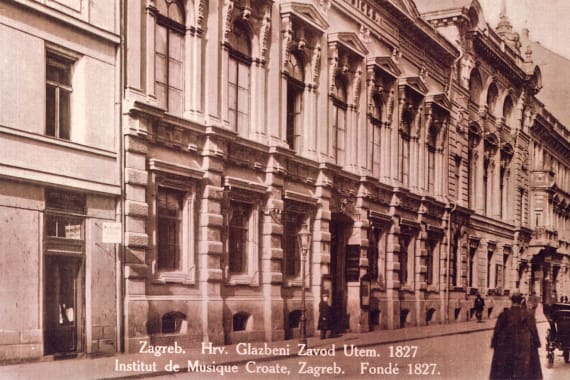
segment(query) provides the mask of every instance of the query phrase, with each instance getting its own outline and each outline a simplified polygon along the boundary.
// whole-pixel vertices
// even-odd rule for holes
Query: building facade
[[[534,97],[541,88],[541,72],[504,16],[496,30],[487,26],[479,2],[385,1],[266,2],[262,1],[186,2],[158,1],[128,5],[126,76],[124,117],[126,157],[126,281],[125,318],[127,350],[132,349],[131,341],[180,339],[228,343],[245,340],[275,340],[298,336],[303,286],[306,296],[309,335],[315,330],[315,309],[322,293],[329,293],[337,331],[365,331],[468,320],[472,313],[473,297],[480,291],[487,299],[486,317],[493,318],[508,304],[509,295],[514,289],[546,296],[545,279],[558,273],[558,292],[565,292],[569,276],[561,239],[545,240],[543,231],[556,232],[549,219],[536,219],[537,199],[549,199],[553,185],[537,184],[533,147],[552,144],[539,139],[537,122],[546,107]],[[295,239],[305,224],[312,234],[306,278],[300,278],[304,259]],[[555,206],[560,214],[565,206],[559,194]]]
[[[2,114],[0,143],[13,153],[0,165],[4,194],[1,208],[18,220],[32,219],[24,225],[3,221],[2,247],[14,246],[33,258],[25,265],[35,298],[24,303],[42,317],[30,320],[16,319],[20,310],[11,308],[1,325],[0,349],[19,344],[30,356],[50,354],[50,345],[70,306],[65,290],[53,291],[48,284],[75,281],[78,297],[73,304],[76,344],[70,352],[138,351],[140,343],[198,345],[202,342],[275,341],[300,336],[305,307],[308,335],[314,334],[320,295],[329,294],[336,332],[365,332],[470,320],[475,295],[479,292],[486,298],[486,318],[495,318],[509,303],[510,292],[537,293],[546,302],[570,292],[568,210],[569,131],[538,96],[544,84],[541,69],[533,60],[530,42],[514,33],[505,13],[496,29],[487,24],[478,1],[372,0],[278,1],[256,0],[148,0],[112,2],[99,9],[100,3],[9,1],[9,18],[2,18],[2,41],[11,53],[2,63],[3,86],[17,87],[16,77],[9,73],[24,53],[13,47],[25,26],[38,31],[36,44],[26,52],[45,67],[41,82],[27,80],[35,112],[17,112],[26,104],[7,96],[2,86],[0,104],[10,111]],[[17,155],[16,144],[43,146],[62,164]],[[103,242],[103,222],[121,221],[121,245]],[[15,279],[5,281],[5,299],[26,299],[31,294],[13,295]],[[312,238],[308,251],[300,248],[296,237],[307,228]],[[73,109],[70,123],[62,110],[70,92]],[[26,10],[40,16],[23,22],[20,17]],[[13,254],[4,254],[2,265],[13,265]],[[69,23],[76,31],[57,36]],[[29,333],[36,333],[36,341],[26,342]]]
[[[119,340],[118,312],[119,308],[116,245],[102,242],[103,224],[119,220],[118,200],[121,193],[118,117],[119,87],[118,65],[119,39],[117,24],[119,14],[114,1],[71,1],[5,1],[0,4],[0,141],[0,266],[1,270],[0,361],[35,359],[45,356],[62,356],[117,351]]]

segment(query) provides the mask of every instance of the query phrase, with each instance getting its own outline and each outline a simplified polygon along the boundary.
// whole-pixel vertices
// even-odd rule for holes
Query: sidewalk
[[[201,352],[201,348],[186,349],[183,353],[173,353],[155,356],[151,353],[117,354],[111,357],[106,357],[27,363],[4,366],[0,366],[0,379],[55,379],[59,380],[141,378],[170,374],[165,368],[168,363],[177,364],[183,373],[188,366],[188,361],[195,361],[210,363],[214,361],[218,364],[244,364],[252,359],[257,362],[272,361],[276,357],[272,355],[245,355],[236,353],[236,345],[223,346],[222,354],[209,355]],[[347,333],[340,336],[323,340],[318,337],[308,337],[308,347],[330,348],[334,343],[336,350],[343,349],[344,344],[353,344],[359,347],[365,347],[380,344],[398,343],[424,339],[434,337],[465,334],[494,329],[496,318],[478,323],[474,321],[448,324],[441,324],[392,330],[382,330],[366,333]],[[298,349],[298,340],[283,341],[267,343],[267,348],[290,347],[289,356],[296,356]],[[130,363],[132,371],[122,371],[118,370],[120,363],[124,366]],[[545,320],[541,312],[537,309],[537,321],[541,323]],[[263,342],[252,343],[252,347],[265,347]]]

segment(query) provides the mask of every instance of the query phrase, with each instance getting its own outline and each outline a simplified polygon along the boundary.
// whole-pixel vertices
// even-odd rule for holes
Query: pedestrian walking
[[[485,302],[480,293],[478,292],[474,301],[474,308],[476,316],[478,322],[482,322],[482,315],[484,308]]]
[[[494,350],[490,375],[490,379],[542,379],[542,374],[538,350],[540,346],[540,342],[533,313],[521,308],[522,295],[515,293],[511,298],[512,304],[511,308],[506,308],[499,316],[497,320],[492,339],[491,346]]]
[[[321,300],[319,304],[319,316],[317,329],[320,330],[320,338],[325,340],[327,331],[328,329],[329,331],[332,327],[331,313],[331,309],[328,303],[328,294],[324,293]]]

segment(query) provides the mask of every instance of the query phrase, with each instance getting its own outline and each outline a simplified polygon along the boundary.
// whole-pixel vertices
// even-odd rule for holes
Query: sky
[[[570,17],[570,0],[505,0],[507,15],[512,25],[514,30],[520,33],[521,29],[526,28],[530,30],[530,39],[539,42],[546,47],[569,59],[570,59],[570,24],[568,21]],[[485,20],[494,28],[498,22],[503,0],[478,0],[483,8]]]

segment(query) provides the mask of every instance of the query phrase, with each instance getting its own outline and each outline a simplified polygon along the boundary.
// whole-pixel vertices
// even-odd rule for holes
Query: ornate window
[[[478,245],[478,241],[470,241],[469,249],[468,262],[468,287],[476,287],[475,281],[476,279],[476,262]]]
[[[345,163],[347,123],[347,109],[348,107],[347,102],[348,80],[344,74],[339,73],[335,77],[335,92],[332,98],[333,116],[333,153],[337,164],[342,165]]]
[[[285,211],[282,219],[284,231],[282,237],[282,246],[284,255],[283,268],[284,275],[288,282],[288,285],[301,285],[301,254],[298,240],[298,236],[304,224],[309,225],[309,221],[308,210],[311,206],[307,204],[290,200],[286,200],[285,205]]]
[[[435,194],[435,177],[436,173],[435,162],[437,138],[437,129],[432,126],[429,130],[428,134],[427,155],[428,162],[427,163],[428,170],[427,171],[427,182],[428,192],[431,194]]]
[[[497,87],[493,82],[489,87],[487,93],[487,102],[488,110],[491,115],[494,115],[495,110],[498,96],[498,91]]]
[[[410,161],[410,146],[411,132],[414,115],[413,111],[410,109],[406,109],[403,113],[402,121],[400,129],[400,149],[399,172],[400,179],[403,185],[408,187],[409,183]]]
[[[258,276],[259,234],[259,204],[261,195],[255,192],[234,188],[233,184],[237,183],[242,184],[241,180],[227,177],[226,182],[226,204],[223,209],[224,215],[225,232],[224,236],[225,242],[225,274],[228,284],[233,285],[243,284],[248,285],[258,285],[259,281]]]
[[[71,58],[52,51],[47,51],[46,56],[46,135],[53,136],[62,139],[69,140],[71,136],[71,106],[72,84],[72,71],[74,62]]]
[[[472,102],[478,105],[480,101],[480,98],[482,90],[482,82],[481,77],[478,71],[478,70],[475,69],[471,72],[469,81],[470,99]]]
[[[228,241],[229,247],[229,270],[231,274],[242,274],[246,272],[247,267],[248,245],[250,245],[253,240],[250,235],[250,222],[252,215],[252,208],[250,204],[231,201],[231,216],[229,224],[229,237]]]
[[[380,160],[381,152],[382,115],[383,108],[382,95],[378,93],[373,95],[372,100],[372,108],[369,116],[371,124],[371,130],[372,136],[369,143],[371,144],[370,155],[372,171],[375,175],[379,175],[381,162]]]
[[[183,7],[179,1],[169,0],[156,0],[156,7],[158,11],[156,17],[155,40],[155,93],[160,106],[172,113],[180,116],[184,110],[184,47],[185,25]]]
[[[151,228],[155,232],[152,236],[153,255],[152,272],[157,283],[175,282],[187,284],[194,283],[196,270],[194,253],[195,249],[195,220],[194,216],[197,182],[203,175],[202,171],[187,167],[172,164],[156,159],[150,159],[148,163],[150,171],[151,181],[154,185],[151,194],[151,213],[153,217]]]
[[[493,265],[493,258],[495,250],[495,246],[493,245],[489,245],[487,249],[487,278],[486,287],[489,288],[493,288],[492,286],[492,282],[493,278],[496,278],[497,273],[492,273],[493,268],[492,263]],[[496,267],[495,270],[496,272]]]
[[[287,78],[287,110],[286,133],[287,144],[291,150],[299,150],[299,141],[301,134],[301,129],[303,106],[304,78],[304,63],[302,57],[295,54],[291,54],[287,66],[288,77]]]
[[[228,93],[228,115],[230,127],[236,131],[247,131],[248,129],[250,110],[250,87],[251,65],[252,60],[251,55],[251,38],[245,25],[237,21],[233,26],[229,41],[231,47],[229,51]]]
[[[160,187],[157,194],[157,246],[158,250],[157,255],[157,269],[160,271],[174,271],[180,269],[181,255],[181,243],[182,220],[183,204],[185,195],[182,191]]]
[[[474,210],[477,206],[476,198],[477,192],[477,173],[479,157],[478,148],[481,139],[480,137],[479,130],[476,126],[472,126],[469,128],[468,143],[468,154],[467,171],[468,189],[469,207]]]
[[[437,241],[431,239],[426,241],[426,249],[427,253],[425,261],[426,269],[426,284],[431,286],[434,282],[434,271],[435,273],[434,258],[435,252],[437,245]]]

